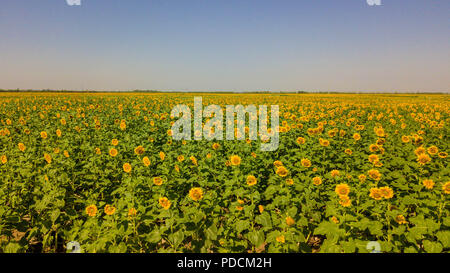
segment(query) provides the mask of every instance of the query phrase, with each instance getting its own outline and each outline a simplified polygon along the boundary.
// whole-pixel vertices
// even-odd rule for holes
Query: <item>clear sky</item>
[[[450,91],[450,0],[381,0],[382,6],[370,6],[362,0],[82,0],[82,6],[68,6],[65,0],[0,0],[0,88],[9,89],[124,90],[143,89],[193,91],[227,90],[232,91],[293,91],[297,90],[320,91],[381,91],[385,92]]]

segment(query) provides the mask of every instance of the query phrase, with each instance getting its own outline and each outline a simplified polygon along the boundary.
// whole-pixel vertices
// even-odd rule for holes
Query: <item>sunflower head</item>
[[[124,164],[123,165],[123,169],[126,173],[130,173],[132,169],[132,168],[131,164],[127,163],[126,163]]]
[[[339,184],[335,187],[335,191],[337,195],[342,196],[347,196],[350,192],[350,188],[347,184],[343,183],[345,184]]]
[[[158,200],[161,207],[162,205],[163,209],[168,210],[170,208],[171,204],[170,200],[167,199],[169,198],[164,197],[160,197],[162,198],[158,198],[160,199]]]
[[[85,209],[87,215],[93,217],[96,215],[98,210],[96,206],[92,204],[92,205],[87,206]]]
[[[383,196],[381,192],[380,189],[376,188],[372,188],[371,187],[369,196],[374,199],[376,200],[380,200],[384,197]]]
[[[289,173],[287,169],[283,166],[279,166],[278,168],[277,166],[276,173],[276,174],[280,176],[281,177],[286,177],[288,174]]]
[[[201,188],[195,187],[196,188],[192,188],[189,192],[189,196],[192,200],[197,201],[201,200],[203,197],[203,190]]]
[[[241,165],[240,164],[241,162],[241,158],[237,155],[233,155],[230,157],[230,161],[233,166]]]
[[[422,183],[426,189],[432,189],[434,185],[435,184],[433,180],[429,179],[426,179],[422,181]]]
[[[317,176],[318,177],[314,177],[312,180],[314,185],[317,185],[315,186],[322,184],[322,180],[321,177]]]
[[[113,215],[115,213],[116,209],[114,206],[110,205],[106,205],[104,208],[104,210],[105,214],[109,215]]]
[[[256,177],[252,175],[249,175],[247,178],[247,184],[248,186],[252,186],[256,185],[257,181]]]

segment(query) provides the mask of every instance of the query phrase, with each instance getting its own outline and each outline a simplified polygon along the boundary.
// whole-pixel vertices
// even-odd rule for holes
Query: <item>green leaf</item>
[[[342,237],[345,235],[345,230],[341,229],[340,230],[338,225],[327,221],[325,221],[320,223],[318,227],[314,230],[314,234],[319,235],[326,235],[328,240],[329,239],[330,239]]]
[[[436,237],[437,237],[439,242],[441,242],[444,248],[449,248],[450,246],[450,231],[440,231],[436,233]]]
[[[181,230],[176,231],[178,232],[173,233],[168,236],[169,241],[171,241],[174,247],[177,248],[182,242],[184,238],[184,232]]]
[[[250,232],[247,234],[247,238],[251,243],[253,245],[257,247],[261,246],[264,242],[265,238],[264,233],[262,230],[257,230],[259,231],[254,231]]]
[[[443,249],[442,245],[438,242],[432,242],[428,240],[424,240],[423,243],[424,248],[426,252],[431,253],[441,253]]]
[[[161,239],[162,238],[160,232],[156,230],[155,230],[151,232],[146,236],[146,240],[151,243],[158,243]]]
[[[236,230],[239,234],[240,233],[245,230],[249,228],[250,226],[250,222],[247,220],[240,220],[236,222]]]
[[[259,224],[266,228],[272,228],[272,223],[270,215],[266,212],[264,212],[260,215],[256,216],[255,221]]]

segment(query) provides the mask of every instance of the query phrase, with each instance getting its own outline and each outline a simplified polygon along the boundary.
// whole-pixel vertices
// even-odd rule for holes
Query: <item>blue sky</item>
[[[0,88],[9,89],[135,90],[140,89],[195,91],[229,90],[234,91],[293,91],[297,90],[320,91],[367,91],[400,92],[433,91],[450,92],[450,0],[382,0],[382,6],[369,6],[365,0],[124,0],[82,0],[82,6],[68,6],[65,0],[1,0],[0,7]]]

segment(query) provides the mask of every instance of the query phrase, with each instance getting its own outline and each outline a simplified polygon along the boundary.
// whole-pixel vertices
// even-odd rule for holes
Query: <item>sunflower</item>
[[[426,154],[421,154],[417,157],[417,161],[420,165],[424,165],[432,160],[431,159],[427,154]]]
[[[371,154],[371,156],[370,154],[368,158],[369,162],[370,162],[374,164],[379,161],[379,159],[378,155],[374,154]]]
[[[263,205],[259,205],[258,208],[258,209],[261,214],[264,210],[264,206]]]
[[[349,207],[351,206],[351,202],[350,198],[346,195],[341,195],[340,198],[339,203],[344,207]]]
[[[305,143],[306,142],[305,138],[301,137],[298,137],[296,140],[297,144],[301,145]]]
[[[165,153],[161,151],[159,154],[160,159],[163,161],[164,161],[165,157]]]
[[[379,188],[379,190],[381,194],[384,197],[382,198],[388,199],[392,198],[394,194],[393,190],[389,187],[385,186],[387,187],[383,187]]]
[[[360,182],[364,182],[366,179],[367,178],[366,175],[362,174],[358,176],[358,178]]]
[[[96,206],[92,204],[93,205],[90,205],[87,207],[85,209],[87,215],[93,217],[96,215],[98,210]]]
[[[3,164],[5,164],[9,161],[8,160],[6,155],[2,155],[1,158],[1,163]]]
[[[198,164],[197,160],[195,156],[191,156],[190,159],[193,164],[197,166]]]
[[[448,182],[447,182],[442,186],[442,190],[443,190],[445,194],[450,194],[450,181]]]
[[[355,141],[359,141],[361,139],[361,135],[358,133],[354,133],[353,138]]]
[[[372,188],[371,187],[369,196],[374,199],[376,200],[380,200],[384,197],[383,196],[381,192],[380,189],[376,188]]]
[[[434,185],[435,184],[433,180],[429,179],[426,179],[422,181],[422,183],[425,187],[427,189],[432,189]]]
[[[150,160],[146,155],[142,160],[144,165],[147,167],[151,164]]]
[[[430,155],[436,155],[439,151],[439,150],[436,146],[432,146],[428,148],[427,151]]]
[[[125,120],[123,120],[119,123],[121,124],[119,125],[121,130],[125,130],[126,128],[126,124]]]
[[[101,153],[101,149],[97,147],[96,149],[95,147],[95,153],[98,155],[102,154]]]
[[[401,137],[402,142],[405,143],[409,143],[410,141],[410,140],[409,136],[405,136],[405,135]]]
[[[380,137],[384,137],[385,136],[385,132],[383,128],[381,127],[377,127],[379,128],[374,128],[375,134]]]
[[[142,155],[145,151],[145,150],[143,146],[139,146],[135,148],[134,151],[136,155]]]
[[[230,160],[231,164],[235,166],[240,165],[241,161],[241,158],[237,155],[232,155],[230,158]]]
[[[161,197],[160,199],[159,197],[159,201],[158,199],[160,205],[164,208],[163,209],[167,210],[169,209],[171,205],[171,201],[167,199],[169,198],[164,197]]]
[[[449,155],[445,152],[439,152],[438,156],[441,158],[445,158]]]
[[[406,224],[408,223],[403,215],[398,215],[395,217],[395,221],[399,224]]]
[[[424,154],[426,153],[426,149],[422,146],[421,146],[417,148],[416,148],[414,152],[416,155],[417,156],[422,155],[420,154]]]
[[[44,153],[44,157],[45,161],[49,164],[52,162],[52,158],[50,154]]]
[[[322,184],[322,180],[321,177],[317,177],[319,176],[315,177],[312,179],[314,185],[317,185],[315,186]]]
[[[114,157],[117,156],[118,152],[115,148],[111,148],[109,152],[110,156]]]
[[[346,184],[345,183],[343,184],[338,184],[335,188],[335,192],[340,196],[346,196],[348,195],[350,191],[350,187]]]
[[[64,150],[63,153],[63,155],[67,158],[70,156],[68,151],[66,150]]]
[[[61,137],[62,133],[60,129],[57,129],[56,132],[57,137]]]
[[[280,243],[285,243],[285,239],[284,235],[281,235],[276,237],[276,241]]]
[[[220,144],[216,143],[213,143],[212,146],[213,149],[216,150],[220,147]]]
[[[185,159],[183,155],[179,155],[178,157],[177,155],[177,160],[180,162],[184,161],[184,159]]]
[[[287,225],[290,226],[294,225],[295,223],[295,221],[292,217],[288,216],[287,216],[285,220]]]
[[[201,188],[195,187],[196,188],[192,188],[189,192],[189,196],[192,200],[197,201],[201,200],[203,197],[203,190]]]
[[[385,138],[381,138],[377,139],[376,143],[378,146],[382,146],[385,142],[386,141]]]
[[[252,186],[256,184],[257,182],[257,180],[255,176],[251,175],[250,174],[247,178],[247,184],[248,186]]]
[[[379,161],[377,161],[373,162],[374,166],[377,167],[382,167],[383,165],[383,163]]]
[[[153,177],[153,183],[158,186],[162,185],[163,181],[164,180],[160,177]]]
[[[330,141],[325,139],[320,138],[319,141],[320,145],[324,147],[328,147],[330,145]]]
[[[48,134],[44,131],[43,130],[40,134],[40,135],[42,139],[46,139],[48,136]]]
[[[117,146],[119,142],[117,139],[112,139],[111,143],[113,146]]]
[[[381,174],[378,170],[374,169],[372,169],[368,171],[368,174],[370,178],[376,181],[379,181],[380,180],[382,175]]]
[[[311,161],[308,159],[303,158],[302,160],[301,158],[301,164],[302,166],[307,168],[310,167],[311,167]]]
[[[375,144],[371,144],[369,147],[370,152],[374,152],[379,151],[379,146]]]
[[[123,163],[123,169],[126,173],[130,173],[132,169],[132,167],[129,163],[125,163],[124,165]]]
[[[345,153],[348,155],[352,155],[352,150],[348,148],[344,150],[344,154]]]
[[[137,210],[134,208],[130,208],[128,211],[128,216],[131,217],[132,217],[137,215]]]
[[[276,162],[275,160],[273,164],[275,167],[279,167],[283,165],[283,163],[281,161],[277,160]]]
[[[294,180],[291,178],[287,178],[289,179],[285,179],[287,180],[285,181],[287,185],[293,185],[294,184]]]
[[[278,168],[277,166],[276,173],[276,174],[280,176],[281,177],[286,177],[288,174],[289,173],[287,169],[283,166],[279,166]]]
[[[18,146],[19,150],[23,152],[25,151],[26,147],[23,143],[19,143]]]
[[[331,219],[331,221],[335,223],[336,224],[340,223],[339,222],[338,218],[334,216],[332,216]]]
[[[115,207],[110,205],[106,205],[104,208],[104,210],[105,214],[110,215],[114,214],[116,210],[116,208]]]
[[[332,177],[335,177],[333,178],[340,176],[340,174],[339,170],[332,170],[330,173]]]

